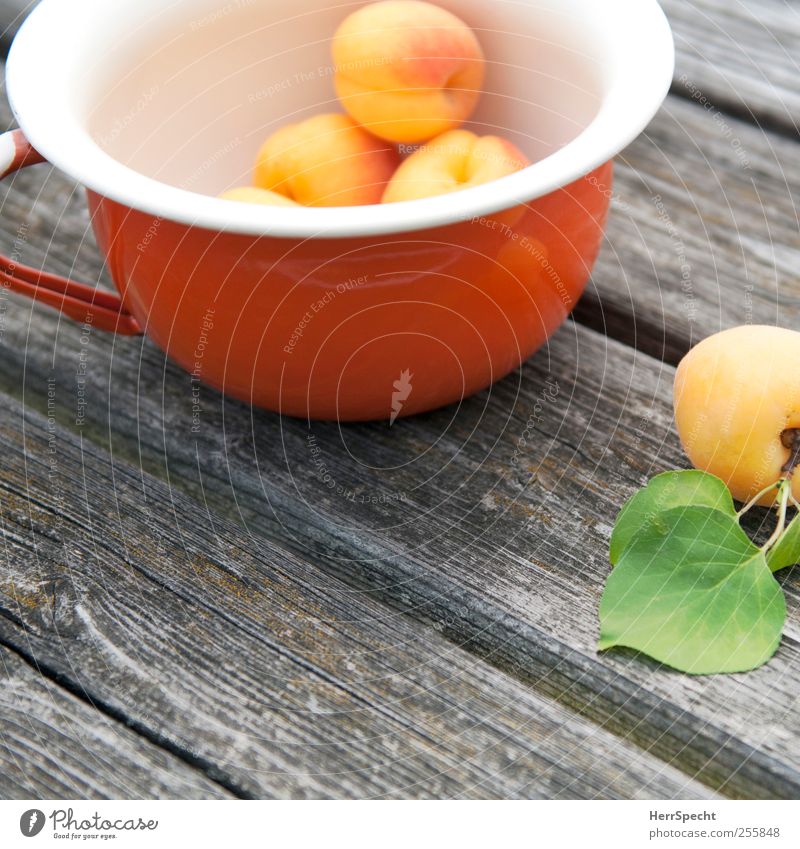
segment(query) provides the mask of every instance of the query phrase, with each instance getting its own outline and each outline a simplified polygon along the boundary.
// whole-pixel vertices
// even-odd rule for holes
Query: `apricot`
[[[386,188],[383,197],[384,203],[414,200],[452,192],[479,185],[517,172],[530,164],[525,155],[510,142],[495,136],[480,137],[466,130],[454,130],[442,135],[421,147],[403,162]]]
[[[374,137],[343,114],[323,114],[280,129],[267,139],[258,153],[254,179],[256,187],[277,193],[305,206],[347,206],[379,203],[387,183],[400,163],[399,153],[384,141]]]
[[[251,187],[238,187],[220,194],[220,199],[256,204],[282,206],[299,206],[294,201],[280,194],[262,189]]]
[[[471,115],[478,101],[484,77],[485,62],[482,50],[475,33],[459,18],[440,7],[417,0],[387,0],[365,6],[352,14],[341,24],[334,37],[332,48],[336,91],[343,106],[352,117],[376,136],[398,143],[415,143],[427,140],[459,125]]]
[[[686,453],[695,467],[716,475],[726,482],[737,501],[747,502],[789,470],[800,444],[800,372],[796,369],[800,358],[800,333],[772,326],[741,326],[714,335],[699,343],[681,361],[675,378],[674,401],[677,428]],[[800,499],[800,477],[799,473],[792,477],[792,493]],[[765,505],[773,504],[776,493],[770,492],[758,502]]]

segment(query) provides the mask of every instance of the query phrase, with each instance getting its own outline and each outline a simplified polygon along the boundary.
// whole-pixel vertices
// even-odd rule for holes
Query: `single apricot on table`
[[[253,187],[243,186],[228,190],[220,195],[220,199],[241,202],[265,205],[284,206],[300,206],[297,203],[281,194]]]
[[[476,35],[462,20],[440,7],[417,0],[386,0],[365,6],[352,14],[341,24],[334,37],[332,47],[336,91],[343,106],[354,119],[377,136],[398,143],[415,143],[430,139],[460,125],[472,114],[479,98],[485,74],[485,59]]]
[[[699,343],[681,360],[675,379],[674,400],[677,428],[684,448],[694,466],[718,476],[726,483],[737,500],[747,502],[791,471],[800,449],[800,373],[797,368],[800,358],[800,333],[772,326],[740,326],[714,335]],[[799,471],[792,476],[792,495],[800,499],[800,475]],[[774,503],[777,491],[770,491],[757,502],[766,506]]]
[[[258,153],[253,182],[258,188],[274,192],[305,206],[344,206],[378,204],[388,182],[400,162],[399,152],[384,141],[374,137],[344,114],[323,114],[280,129],[268,138]]]
[[[420,199],[448,193],[490,182],[521,170],[530,164],[526,156],[511,142],[496,136],[479,136],[467,130],[453,130],[423,145],[403,162],[386,188],[383,198],[383,203],[389,203]]]

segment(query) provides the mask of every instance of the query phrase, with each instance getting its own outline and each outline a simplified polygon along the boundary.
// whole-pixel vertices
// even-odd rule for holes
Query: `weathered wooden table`
[[[800,786],[800,569],[782,575],[790,606],[787,633],[773,662],[750,675],[696,678],[677,674],[632,653],[596,654],[597,606],[606,574],[609,530],[620,505],[649,475],[685,464],[670,418],[674,364],[694,342],[721,328],[752,321],[797,327],[800,319],[800,245],[796,199],[800,197],[800,6],[793,0],[666,0],[680,53],[674,90],[651,128],[619,159],[613,215],[601,262],[574,319],[520,371],[462,406],[398,423],[339,427],[286,420],[204,392],[201,432],[193,435],[190,380],[147,341],[89,333],[0,289],[0,529],[3,537],[0,576],[0,794],[4,797],[799,797]],[[1,244],[15,244],[22,261],[108,285],[93,244],[83,195],[61,175],[44,166],[21,174],[2,188]],[[5,1],[1,25],[10,27],[26,0]],[[541,392],[550,385],[556,388],[528,429]]]

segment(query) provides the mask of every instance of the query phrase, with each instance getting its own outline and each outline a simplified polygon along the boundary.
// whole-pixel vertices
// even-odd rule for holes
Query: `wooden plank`
[[[22,661],[18,655],[0,645],[0,799],[59,798],[109,799],[128,798],[231,798],[227,792],[204,775],[65,690]]]
[[[800,169],[797,144],[726,116],[722,124],[713,114],[672,96],[644,135],[625,151],[618,161],[613,207],[607,239],[586,297],[576,313],[580,321],[675,364],[692,344],[723,328],[746,323],[763,323],[797,327],[800,320],[800,239],[796,199],[800,194]]]
[[[334,479],[366,497],[366,505],[336,496],[320,485],[317,466],[309,459],[306,427],[265,414],[254,414],[205,396],[202,436],[189,437],[190,421],[181,395],[182,377],[147,345],[118,340],[100,356],[107,340],[92,339],[93,380],[86,400],[92,412],[85,433],[103,437],[108,446],[168,475],[171,486],[199,493],[208,505],[237,516],[251,535],[275,537],[316,559],[338,577],[443,630],[450,637],[531,682],[536,688],[590,716],[733,795],[784,796],[799,792],[795,677],[798,663],[796,644],[791,638],[768,668],[741,678],[694,679],[677,676],[624,654],[595,658],[596,606],[607,569],[605,554],[611,517],[632,489],[632,481],[680,462],[665,398],[672,370],[579,328],[571,328],[524,370],[520,387],[512,379],[495,388],[488,410],[480,396],[465,405],[444,439],[437,429],[448,425],[452,410],[407,422],[390,437],[376,425],[346,428],[346,448],[333,426],[314,426],[313,433]],[[28,369],[26,402],[34,405],[49,373],[66,395],[66,408],[51,411],[59,418],[72,412],[71,386],[81,349],[67,329],[58,337],[58,365],[40,371],[36,352],[55,324],[41,315],[27,329],[27,349],[15,367]],[[376,471],[364,478],[362,464],[398,466],[434,442],[438,447],[425,461],[440,472],[429,485]],[[559,399],[519,453],[519,441],[549,376],[559,381]],[[390,504],[370,505],[370,495],[409,493],[400,511]],[[792,623],[797,620],[797,587],[789,581]]]
[[[0,0],[0,48],[5,56],[15,35],[27,15],[38,4],[38,0]]]
[[[797,83],[800,60],[800,11],[796,3],[785,0],[661,0],[674,31],[677,51],[677,70],[674,92],[702,103],[704,107],[738,115],[767,128],[777,129],[796,138],[800,132],[800,96]]]
[[[0,640],[29,655],[49,674],[65,679],[105,709],[124,716],[141,733],[204,765],[208,772],[242,795],[308,797],[659,797],[714,796],[699,783],[542,696],[448,642],[434,629],[414,625],[339,581],[230,527],[228,522],[143,473],[108,456],[13,401],[4,398],[0,415],[0,451],[5,459],[0,485],[4,557],[0,596]]]
[[[307,428],[260,414],[250,415],[236,405],[212,406],[194,450],[205,460],[197,472],[178,443],[190,440],[182,408],[162,395],[159,405],[168,434],[166,471],[175,485],[201,486],[220,511],[235,506],[249,530],[288,542],[335,574],[378,595],[402,611],[444,628],[451,638],[508,667],[554,697],[564,701],[735,795],[800,794],[796,677],[800,666],[796,642],[791,636],[772,665],[748,677],[704,679],[682,678],[640,659],[618,654],[595,657],[596,608],[608,566],[606,552],[612,516],[644,475],[684,463],[676,444],[667,399],[672,370],[574,327],[562,333],[550,349],[526,367],[519,382],[512,379],[467,403],[455,417],[451,409],[409,422],[391,434],[377,425],[345,428],[313,424],[315,458],[309,455]],[[558,381],[560,399],[526,438],[526,428],[549,378]],[[319,478],[319,459],[338,486],[355,496],[353,501],[325,488]],[[790,636],[798,628],[798,586],[790,582]],[[155,411],[140,394],[140,415],[148,422]]]

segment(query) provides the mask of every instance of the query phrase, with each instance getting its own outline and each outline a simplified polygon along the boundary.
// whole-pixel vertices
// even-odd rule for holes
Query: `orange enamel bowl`
[[[580,298],[600,249],[612,192],[612,158],[643,130],[663,100],[672,76],[674,51],[669,28],[655,0],[520,2],[443,2],[475,28],[490,60],[485,92],[470,129],[507,136],[536,164],[491,184],[432,199],[377,206],[328,209],[274,208],[217,200],[218,192],[247,180],[258,145],[275,126],[335,107],[327,55],[330,35],[346,11],[319,0],[297,0],[288,16],[268,0],[221,6],[208,0],[182,0],[166,7],[158,0],[72,0],[42,0],[16,38],[8,63],[8,92],[21,129],[0,138],[0,170],[5,174],[46,159],[86,187],[94,230],[119,294],[105,293],[3,259],[0,274],[7,285],[98,327],[125,334],[145,333],[186,371],[230,396],[289,415],[338,420],[380,419],[418,413],[465,398],[509,373],[546,342]],[[58,74],[42,73],[42,57]]]

